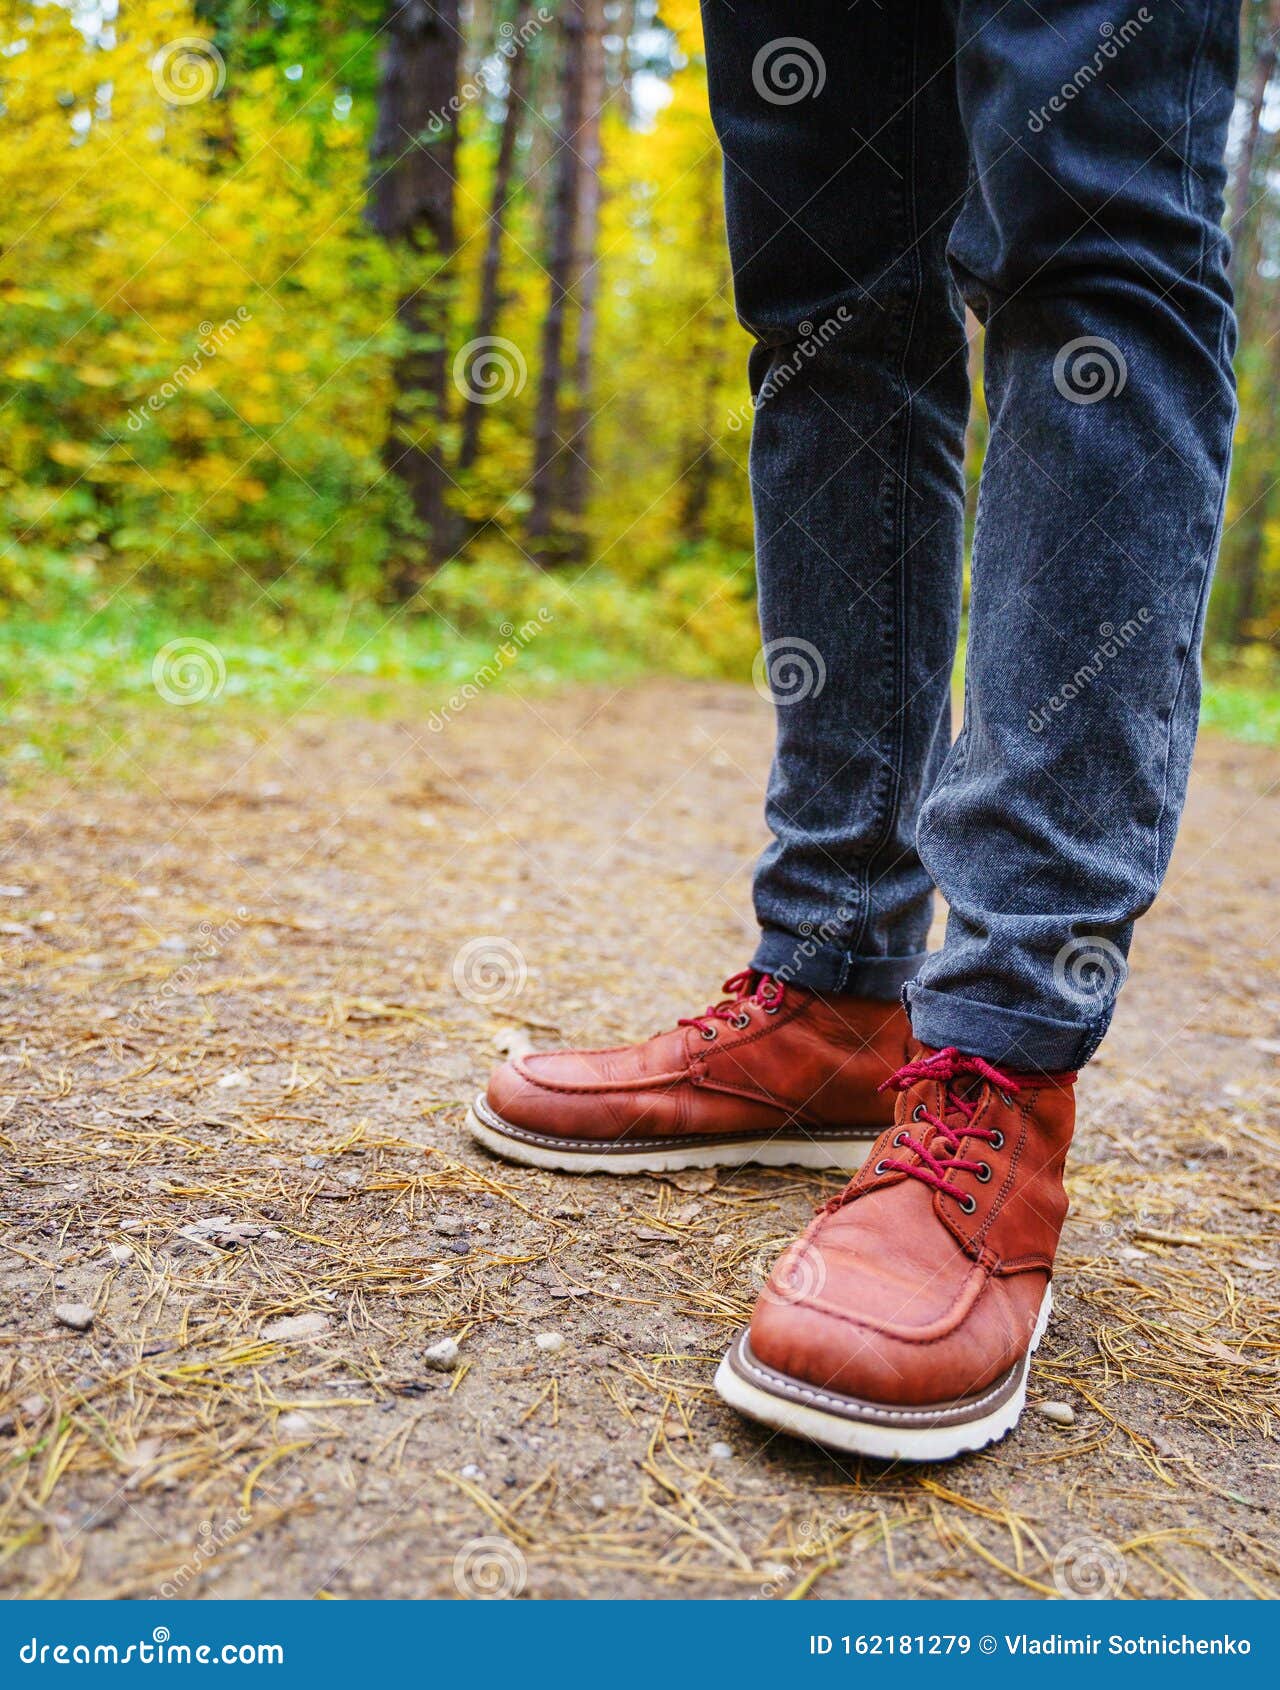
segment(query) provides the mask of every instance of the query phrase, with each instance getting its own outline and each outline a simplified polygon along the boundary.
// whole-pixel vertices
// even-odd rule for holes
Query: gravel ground
[[[1277,1594],[1279,1333],[1280,756],[1206,741],[1167,891],[1140,932],[1114,1034],[1085,1075],[1055,1318],[1032,1376],[1032,1408],[1004,1444],[947,1468],[907,1470],[844,1462],[740,1421],[712,1393],[714,1364],[748,1311],[763,1269],[837,1179],[766,1170],[616,1182],[505,1168],[466,1139],[464,1107],[502,1048],[639,1037],[702,1007],[750,953],[749,885],[770,736],[767,707],[746,689],[667,682],[543,698],[483,697],[434,735],[420,706],[270,718],[159,710],[84,744],[80,778],[43,776],[8,795],[1,829],[0,1164],[0,1593],[86,1596],[1069,1596],[1101,1590],[1137,1597]]]

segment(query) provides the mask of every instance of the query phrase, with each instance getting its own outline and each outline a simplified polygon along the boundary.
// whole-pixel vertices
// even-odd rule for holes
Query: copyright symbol
[[[990,1635],[985,1635],[979,1639],[978,1647],[981,1653],[985,1655],[991,1655],[995,1653],[997,1648],[997,1641],[995,1637]]]

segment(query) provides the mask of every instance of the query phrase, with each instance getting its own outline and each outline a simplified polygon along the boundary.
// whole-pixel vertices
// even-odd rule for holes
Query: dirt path
[[[1035,1413],[998,1449],[945,1470],[859,1469],[741,1423],[712,1394],[713,1363],[748,1310],[761,1269],[836,1181],[786,1173],[583,1181],[502,1167],[467,1141],[461,1117],[503,1039],[528,1034],[537,1043],[639,1036],[701,1006],[749,953],[748,890],[769,736],[767,709],[747,690],[662,683],[623,693],[479,700],[438,735],[407,709],[399,719],[237,724],[210,750],[176,709],[127,781],[42,784],[7,803],[3,828],[0,1250],[0,1591],[84,1595],[662,1595],[1049,1595],[1120,1589],[1129,1596],[1276,1594],[1279,1400],[1280,757],[1220,743],[1205,744],[1167,894],[1138,937],[1135,975],[1102,1058],[1087,1071],[1057,1314],[1033,1377],[1033,1397],[1072,1404],[1072,1427]],[[423,1352],[448,1334],[461,1345],[458,1371],[432,1371]],[[91,1331],[58,1325],[54,1305],[92,1304]]]

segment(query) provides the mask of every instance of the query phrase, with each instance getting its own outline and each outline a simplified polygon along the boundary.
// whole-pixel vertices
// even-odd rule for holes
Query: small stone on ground
[[[328,1332],[330,1323],[326,1317],[317,1313],[307,1313],[296,1316],[285,1317],[271,1323],[263,1329],[262,1338],[274,1341],[289,1341],[321,1336]]]
[[[1049,1400],[1036,1405],[1041,1416],[1055,1424],[1066,1427],[1074,1425],[1076,1421],[1076,1414],[1070,1404],[1060,1400]]]
[[[423,1359],[427,1366],[437,1371],[450,1372],[455,1369],[459,1356],[459,1346],[456,1340],[450,1337],[446,1337],[429,1347],[424,1353]]]

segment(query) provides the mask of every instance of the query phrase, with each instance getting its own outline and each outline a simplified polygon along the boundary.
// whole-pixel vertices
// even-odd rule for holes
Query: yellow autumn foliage
[[[365,136],[336,116],[321,127],[283,121],[272,73],[241,72],[228,102],[212,96],[220,62],[190,7],[170,0],[124,0],[115,30],[87,39],[68,7],[0,2],[0,278],[0,496],[6,521],[0,587],[21,600],[46,592],[64,562],[104,583],[198,585],[210,604],[289,577],[292,589],[320,576],[340,581],[377,573],[398,520],[399,492],[382,470],[396,278],[389,256],[361,225]]]

